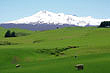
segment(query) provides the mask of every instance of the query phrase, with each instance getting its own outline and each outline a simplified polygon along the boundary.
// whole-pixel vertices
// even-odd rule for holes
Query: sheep
[[[16,68],[18,68],[22,66],[20,64],[16,64]]]
[[[79,64],[75,65],[75,68],[77,68],[77,70],[83,70],[84,68],[84,64]]]

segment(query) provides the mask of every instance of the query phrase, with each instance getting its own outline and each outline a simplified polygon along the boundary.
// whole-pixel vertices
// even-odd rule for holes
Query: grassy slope
[[[6,31],[6,29],[0,28],[1,33],[0,34],[0,41],[8,41],[14,43],[19,43],[16,45],[0,45],[0,73],[108,73],[110,72],[109,68],[110,62],[110,40],[110,29],[108,28],[104,28],[86,27],[70,27],[66,28],[54,30],[44,31],[32,31],[17,29],[9,29],[19,33],[20,32],[26,33],[30,34],[26,36],[21,36],[14,38],[3,38],[4,35],[3,35]],[[79,48],[70,49],[66,51],[64,51],[65,55],[63,56],[59,56],[57,57],[52,55],[46,54],[35,53],[37,49],[45,49],[64,48],[68,46],[79,46]],[[74,67],[75,64],[79,64],[77,63],[81,63],[85,65],[85,69],[82,71],[77,71]],[[22,65],[22,68],[20,68],[16,69],[15,66],[18,62],[19,63]],[[74,55],[78,55],[78,58],[76,59],[73,58]],[[33,41],[38,41],[35,43],[33,43]]]

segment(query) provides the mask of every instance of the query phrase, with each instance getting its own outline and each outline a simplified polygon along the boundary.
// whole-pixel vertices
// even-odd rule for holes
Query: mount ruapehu
[[[110,21],[110,19],[97,19],[90,17],[92,16],[84,17],[80,17],[73,15],[67,15],[63,13],[55,13],[47,11],[41,11],[31,16],[22,18],[17,20],[7,22],[1,23],[0,24],[1,27],[8,28],[18,28],[32,30],[45,30],[56,29],[57,27],[59,28],[66,27],[79,26],[83,27],[90,26],[99,26],[102,21]]]

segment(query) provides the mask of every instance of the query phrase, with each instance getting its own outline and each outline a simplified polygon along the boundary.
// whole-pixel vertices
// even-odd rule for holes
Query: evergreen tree
[[[9,29],[5,34],[5,37],[11,37],[11,34]]]
[[[15,32],[12,32],[11,37],[16,37],[16,36]]]
[[[102,21],[99,27],[110,27],[110,21],[104,21],[103,23]]]

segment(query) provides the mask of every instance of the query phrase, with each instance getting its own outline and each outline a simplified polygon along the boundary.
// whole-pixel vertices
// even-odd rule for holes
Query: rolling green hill
[[[58,29],[54,30],[42,31],[32,31],[20,29],[10,29],[8,30],[15,31],[18,37],[4,38],[5,31],[6,33],[7,29],[1,28],[0,29],[0,73],[110,73],[109,67],[110,65],[110,30],[109,28],[105,28],[87,27],[68,27],[66,28]],[[84,70],[79,70],[81,71],[76,70],[74,66],[77,64],[84,64]],[[16,64],[21,64],[21,66],[20,68],[16,68]],[[74,58],[74,56],[77,56],[77,58]],[[11,44],[6,44],[9,43]]]

